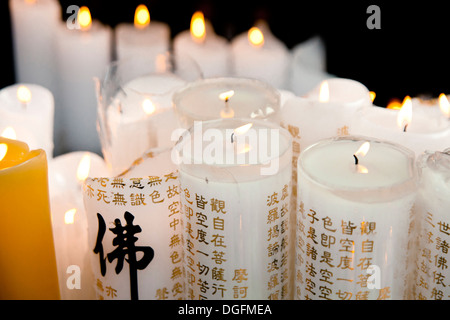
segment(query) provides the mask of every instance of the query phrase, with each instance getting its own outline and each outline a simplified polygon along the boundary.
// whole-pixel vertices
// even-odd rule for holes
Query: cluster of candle
[[[429,106],[408,96],[397,110],[374,106],[374,93],[353,79],[329,78],[301,94],[282,89],[286,75],[275,76],[287,65],[272,56],[274,70],[249,71],[252,63],[264,64],[266,50],[257,58],[249,51],[234,59],[226,58],[235,68],[223,65],[218,60],[235,50],[260,50],[238,37],[229,50],[219,49],[224,42],[209,39],[211,26],[193,15],[192,34],[181,34],[174,40],[174,56],[180,69],[172,68],[157,48],[168,48],[155,39],[149,42],[157,44],[149,60],[159,62],[149,66],[134,56],[143,49],[133,44],[133,26],[118,26],[117,35],[125,42],[116,48],[124,58],[108,66],[107,78],[96,82],[99,125],[98,133],[76,132],[84,139],[100,138],[104,158],[88,151],[67,153],[52,159],[54,96],[45,88],[34,84],[16,85],[0,90],[0,202],[5,203],[2,215],[10,228],[2,234],[0,260],[8,262],[0,266],[0,298],[124,299],[449,299],[447,262],[450,223],[445,214],[450,204],[450,110],[447,96],[443,94]],[[251,29],[251,38],[264,38],[264,44],[278,52],[277,45],[271,44],[267,26],[260,26],[259,32]],[[136,15],[148,24],[149,16],[139,10]],[[11,243],[18,235],[31,241]],[[167,28],[159,26],[154,29],[166,35]],[[194,60],[205,77],[199,76]],[[267,76],[277,83],[262,81]]]
[[[230,42],[215,33],[212,27],[200,11],[192,15],[191,29],[176,35],[171,42],[171,30],[166,23],[151,20],[149,11],[144,4],[136,8],[134,24],[122,23],[113,29],[92,18],[87,7],[68,6],[67,13],[73,13],[66,21],[61,21],[61,10],[59,2],[55,0],[12,0],[10,4],[14,45],[17,81],[42,85],[54,94],[56,104],[54,129],[55,133],[55,150],[56,154],[79,150],[86,150],[101,153],[100,142],[96,135],[96,97],[92,84],[93,78],[101,78],[112,59],[122,59],[144,56],[151,60],[169,52],[172,48],[175,56],[188,55],[198,64],[204,77],[233,75],[259,78],[267,81],[278,88],[288,89],[302,94],[311,88],[311,82],[317,82],[327,77],[324,67],[324,55],[321,40],[316,38],[304,44],[300,44],[290,52],[282,42],[273,36],[265,23],[251,29],[248,34],[240,35]],[[291,82],[289,78],[299,79],[299,72],[303,74],[302,81]],[[309,64],[309,60],[315,60],[319,56],[320,63]],[[182,58],[178,63],[184,63]]]

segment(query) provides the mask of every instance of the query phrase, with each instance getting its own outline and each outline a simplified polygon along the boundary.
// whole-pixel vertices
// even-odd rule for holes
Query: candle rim
[[[315,185],[318,185],[322,188],[346,198],[351,199],[353,194],[357,192],[362,195],[357,200],[361,202],[378,202],[381,197],[383,201],[403,197],[415,192],[417,185],[417,169],[415,163],[415,156],[413,151],[403,146],[396,143],[376,138],[356,135],[349,135],[351,136],[337,137],[323,139],[309,146],[301,152],[298,158],[297,163],[298,172],[302,174],[306,179]],[[392,147],[404,155],[410,168],[409,172],[409,176],[405,179],[394,184],[385,186],[365,187],[355,186],[355,187],[339,185],[327,182],[310,173],[304,166],[302,160],[307,156],[310,151],[316,148],[337,141],[367,141],[372,145],[379,143]],[[390,192],[386,194],[386,189],[393,190],[401,189],[400,193]],[[349,154],[350,163],[352,160],[352,154]]]
[[[11,171],[16,170],[20,170],[22,167],[26,166],[33,161],[40,158],[44,157],[46,160],[46,154],[44,150],[40,149],[30,150],[27,143],[18,140],[14,140],[2,137],[0,137],[0,143],[13,144],[19,145],[19,148],[23,148],[23,157],[16,161],[11,161],[12,165],[4,168],[0,168],[0,176],[6,175],[10,174]]]

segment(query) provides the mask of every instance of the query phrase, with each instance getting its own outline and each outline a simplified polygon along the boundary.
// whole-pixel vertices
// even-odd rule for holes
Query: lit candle
[[[364,299],[408,299],[408,294],[406,285],[409,279],[409,258],[410,224],[412,220],[412,209],[416,196],[416,177],[413,153],[404,147],[377,140],[354,137],[344,137],[323,140],[301,152],[298,164],[298,200],[297,205],[295,299],[347,300]]]
[[[103,176],[109,175],[104,162],[98,155],[88,152],[72,152],[54,158],[49,164],[49,190],[55,246],[61,295],[61,300],[87,300],[95,298],[93,282],[93,275],[88,258],[88,252],[87,219],[83,204],[82,187],[85,179],[91,174]]]
[[[417,162],[419,171],[420,180],[418,198],[416,206],[419,230],[419,235],[416,246],[417,250],[417,261],[415,261],[416,273],[414,299],[448,300],[450,295],[450,291],[447,283],[450,273],[447,267],[448,255],[448,243],[450,243],[450,223],[448,215],[448,208],[450,208],[450,148],[442,152],[426,152],[419,157]]]
[[[279,118],[280,102],[280,93],[274,88],[261,81],[253,79],[235,78],[217,78],[213,79],[204,79],[192,82],[175,92],[173,98],[173,104],[181,126],[187,129],[191,127],[195,121],[199,121],[210,120],[233,117],[237,118],[268,119],[272,121],[277,122]]]
[[[205,20],[203,13],[198,11],[194,13],[192,17],[190,30],[185,30],[174,37],[173,47],[176,58],[182,54],[187,54],[198,64],[205,78],[229,76],[230,52],[228,41],[224,38],[216,34],[211,24]]]
[[[288,132],[277,126],[261,120],[243,119],[224,119],[202,122],[197,122],[189,132],[185,133],[176,148],[179,152],[180,189],[184,230],[184,262],[186,273],[186,299],[289,299],[291,294],[289,282],[292,277],[290,265],[289,242],[289,231],[291,163],[291,139]]]
[[[0,287],[0,299],[4,300],[49,299],[60,299],[59,289],[49,203],[47,173],[47,164],[45,152],[41,149],[30,151],[27,144],[21,142],[0,137],[0,189],[1,219],[4,226],[0,236]]]
[[[134,20],[134,24],[126,23],[121,23],[115,28],[116,36],[116,51],[117,59],[131,58],[138,56],[145,56],[154,59],[160,54],[164,54],[169,50],[170,34],[170,27],[165,23],[151,20],[150,14],[146,6],[141,4],[136,8]]]
[[[271,33],[269,27],[264,23],[260,23],[248,31],[237,36],[231,41],[232,67],[232,72],[233,76],[254,78],[267,82],[278,89],[283,89],[287,87],[288,83],[288,69],[290,62],[290,53],[285,45]]]
[[[0,90],[0,133],[13,129],[15,133],[14,139],[26,142],[32,149],[42,148],[46,152],[47,158],[51,159],[53,156],[53,134],[54,112],[54,99],[52,93],[47,89],[41,86],[32,84],[17,84],[6,87]]]
[[[56,68],[53,54],[54,50],[54,45],[53,41],[54,31],[58,28],[61,17],[61,8],[59,2],[55,0],[11,0],[9,3],[11,18],[12,37],[14,48],[14,55],[16,82],[21,83],[31,83],[40,85],[50,90],[53,94],[57,94],[57,85],[55,77]]]
[[[108,69],[107,76],[103,81],[98,83],[100,138],[105,159],[113,175],[117,175],[130,167],[130,165],[146,151],[151,148],[168,146],[174,144],[170,140],[170,133],[177,128],[172,106],[172,96],[175,91],[187,84],[186,80],[177,74],[172,72],[166,64],[168,56],[160,56],[160,66],[157,72],[146,63],[149,59],[136,59],[114,62]]]
[[[374,106],[359,111],[358,115],[355,119],[353,126],[353,133],[361,135],[369,136],[394,142],[404,146],[414,151],[417,157],[426,150],[442,150],[450,146],[450,123],[442,116],[437,117],[431,113],[422,111],[412,106],[412,101],[410,97],[405,98],[399,109],[383,108]]]
[[[68,29],[64,24],[56,30],[56,56],[58,68],[58,80],[61,99],[55,113],[55,138],[60,139],[61,149],[58,153],[83,150],[99,153],[101,149],[96,128],[97,106],[93,78],[102,76],[111,58],[111,29],[96,20],[92,21],[88,7],[81,7],[78,13],[78,21],[81,29]]]
[[[180,206],[180,192],[177,171],[166,172],[167,167],[153,167],[146,172],[145,178],[135,176],[130,178],[119,177],[113,178],[100,177],[87,179],[84,186],[84,201],[88,219],[89,243],[89,255],[95,278],[95,291],[98,299],[113,300],[136,299],[149,300],[171,300],[184,298],[184,283],[182,259],[182,248]]]

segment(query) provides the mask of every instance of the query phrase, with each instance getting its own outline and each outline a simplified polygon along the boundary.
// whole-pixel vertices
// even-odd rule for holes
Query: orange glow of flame
[[[145,99],[142,104],[142,107],[144,111],[147,115],[150,115],[154,113],[156,109],[156,108],[150,99]]]
[[[198,11],[193,14],[191,21],[190,28],[191,36],[195,42],[200,43],[204,42],[206,35],[206,29],[204,16],[202,12]]]
[[[11,127],[6,127],[3,131],[1,135],[2,137],[7,138],[12,140],[16,140],[17,138],[17,136],[15,130]]]
[[[222,92],[224,93],[219,94],[219,99],[224,101],[228,101],[234,94],[234,90],[229,90],[231,91]]]
[[[356,169],[358,173],[366,174],[369,172],[367,168],[368,167],[362,166],[364,165],[359,164],[359,160],[358,157],[364,157],[368,152],[370,148],[370,143],[365,141],[355,153],[354,155],[355,161]]]
[[[142,4],[136,8],[134,19],[134,26],[139,29],[143,29],[147,27],[150,23],[150,14],[146,6]]]
[[[73,224],[75,220],[75,215],[77,211],[78,210],[74,208],[65,212],[64,216],[64,220],[65,224]]]
[[[0,146],[0,160],[1,162],[6,155],[8,150],[8,148],[7,144],[3,143],[1,143]]]
[[[410,97],[406,96],[403,101],[402,106],[398,113],[397,118],[397,125],[406,132],[406,130],[412,119],[412,102]]]
[[[250,130],[250,129],[253,125],[253,123],[249,123],[247,124],[246,124],[234,129],[233,133],[236,135],[240,135],[244,134]]]
[[[400,100],[396,99],[392,99],[388,104],[386,108],[388,109],[399,110],[401,109],[402,104]]]
[[[441,93],[439,97],[439,104],[441,112],[447,117],[450,118],[450,105],[447,96],[443,93]]]
[[[84,181],[89,175],[91,160],[90,156],[89,154],[85,154],[80,161],[80,162],[77,169],[77,179],[80,181]]]
[[[264,44],[264,36],[262,32],[259,28],[255,27],[252,27],[248,32],[248,39],[250,44],[255,47],[262,47]]]
[[[329,101],[329,86],[327,81],[323,81],[320,87],[319,96],[319,101],[323,103],[325,103]]]
[[[31,101],[32,96],[31,92],[28,87],[27,87],[23,85],[18,86],[17,95],[18,100],[22,103],[27,103]]]
[[[374,102],[374,101],[376,97],[376,93],[374,91],[370,91],[369,93],[371,101]]]
[[[92,24],[92,20],[89,8],[85,6],[82,6],[79,10],[77,17],[81,30],[89,30]]]

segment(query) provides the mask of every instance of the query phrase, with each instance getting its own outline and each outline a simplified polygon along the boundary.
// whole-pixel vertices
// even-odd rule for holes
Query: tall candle
[[[59,26],[61,15],[61,10],[59,2],[55,0],[10,0],[9,3],[11,17],[16,77],[16,82],[21,83],[31,83],[40,85],[48,89],[54,94],[56,94],[57,83],[55,77],[56,68],[54,58],[54,32]]]
[[[0,90],[0,133],[3,133],[8,127],[15,131],[15,139],[26,142],[32,149],[42,148],[46,152],[47,158],[51,159],[53,156],[53,145],[54,101],[52,93],[47,89],[39,85],[31,84],[17,84],[6,87]]]
[[[291,274],[289,250],[290,237],[288,232],[291,170],[291,139],[286,131],[277,126],[260,120],[242,119],[225,119],[197,123],[184,137],[176,147],[181,149],[180,164],[180,190],[184,231],[184,256],[186,275],[186,299],[289,299]],[[199,142],[214,141],[204,146],[195,145]],[[242,156],[246,157],[246,161],[237,160]],[[269,168],[271,173],[262,173]]]
[[[410,275],[410,259],[408,249],[410,238],[410,226],[412,211],[416,196],[416,177],[413,153],[406,148],[381,141],[356,137],[345,137],[323,140],[301,152],[298,162],[298,184],[296,258],[295,299],[351,300],[360,299],[408,299],[408,294],[406,285]]]
[[[24,300],[31,299],[59,299],[60,296],[52,231],[49,202],[47,174],[47,164],[45,152],[41,149],[30,151],[25,143],[0,137],[0,185],[1,219],[4,226],[0,236],[0,299]]]
[[[268,119],[278,123],[279,118],[280,102],[280,94],[276,89],[264,82],[255,79],[235,78],[225,78],[203,79],[192,82],[175,92],[173,96],[173,104],[179,119],[180,125],[184,128],[189,128],[193,125],[194,121],[212,120],[224,118],[237,118]]]
[[[78,16],[81,29],[69,29],[63,24],[56,31],[56,57],[58,68],[58,80],[61,99],[55,113],[55,137],[59,138],[62,146],[58,153],[83,150],[100,153],[100,144],[96,127],[97,112],[96,103],[95,87],[93,78],[102,76],[111,58],[111,29],[97,21],[92,21],[87,7],[81,7]],[[86,20],[79,18],[87,16]]]
[[[190,30],[183,31],[175,36],[173,44],[174,54],[180,64],[184,62],[177,57],[183,54],[189,55],[192,59],[196,61],[200,68],[205,78],[230,76],[230,50],[228,42],[226,39],[216,34],[211,24],[205,20],[202,12],[196,12],[192,17]]]
[[[140,56],[144,56],[155,59],[160,54],[164,54],[169,50],[170,40],[170,27],[165,23],[152,20],[149,11],[145,5],[139,5],[136,9],[134,21],[134,24],[126,23],[119,23],[115,29],[116,47],[116,55],[118,60]]]
[[[448,285],[449,272],[447,264],[448,258],[448,244],[450,240],[450,228],[448,213],[450,206],[450,148],[442,152],[426,152],[419,157],[417,162],[420,175],[420,180],[418,198],[416,207],[419,230],[419,236],[417,240],[417,260],[415,261],[416,273],[416,278],[414,284],[414,299],[447,300],[450,298],[450,291]]]
[[[264,23],[252,28],[248,31],[237,36],[231,41],[232,67],[232,76],[245,77],[259,79],[267,82],[276,88],[283,89],[287,87],[288,81],[288,74],[290,62],[290,53],[285,45],[271,33],[268,25]]]

